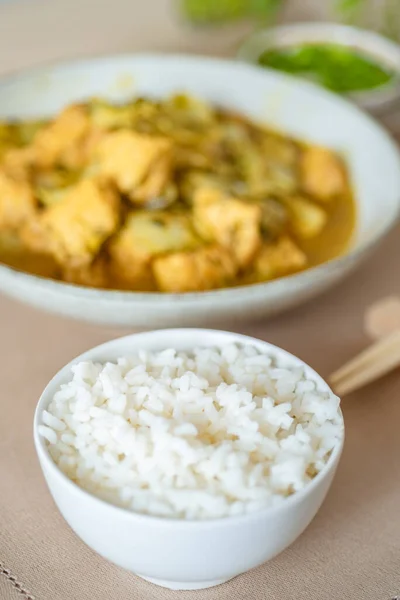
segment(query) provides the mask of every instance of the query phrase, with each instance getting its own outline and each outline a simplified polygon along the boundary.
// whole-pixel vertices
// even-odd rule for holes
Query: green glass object
[[[272,16],[282,3],[282,0],[180,0],[181,13],[189,21],[196,24],[204,24],[221,23],[239,19],[253,18],[261,21],[268,22]]]
[[[394,73],[367,56],[351,48],[336,44],[306,44],[299,46],[266,50],[259,58],[260,65],[308,78],[330,90],[339,93],[348,93],[373,89],[388,83],[394,78]]]
[[[363,6],[365,0],[337,0],[336,7],[339,13],[346,17],[356,14]]]

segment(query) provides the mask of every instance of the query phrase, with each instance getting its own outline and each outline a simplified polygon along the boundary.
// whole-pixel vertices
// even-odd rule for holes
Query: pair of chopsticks
[[[377,340],[369,347],[332,374],[329,379],[330,384],[337,395],[342,396],[353,392],[378,379],[400,366],[400,298],[394,297],[388,297],[370,306],[365,315],[365,329],[369,335]]]
[[[330,376],[329,382],[335,392],[339,396],[343,396],[359,389],[385,375],[400,365],[400,331],[396,331],[391,334],[376,342],[347,363]]]

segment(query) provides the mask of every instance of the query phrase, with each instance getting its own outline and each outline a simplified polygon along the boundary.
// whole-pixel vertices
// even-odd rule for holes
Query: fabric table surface
[[[0,600],[129,600],[133,599],[260,600],[390,600],[400,594],[400,447],[398,434],[400,419],[400,375],[395,373],[342,401],[346,427],[345,449],[333,486],[319,513],[303,535],[287,550],[272,561],[221,586],[196,592],[173,592],[153,585],[109,563],[84,545],[69,528],[54,505],[40,471],[32,440],[32,419],[38,397],[51,376],[69,360],[86,349],[112,338],[130,332],[90,326],[48,315],[0,297],[1,386],[0,435]],[[397,227],[364,266],[333,290],[299,308],[269,321],[247,324],[232,323],[230,329],[270,341],[296,354],[325,376],[369,343],[363,331],[363,312],[370,303],[385,295],[400,294],[397,258],[400,254],[400,231]],[[80,8],[86,31],[76,21],[76,32],[67,47],[65,34],[58,45],[53,31],[47,46],[46,37],[40,38],[34,26],[43,23],[43,33],[54,25],[61,12],[61,2],[32,1],[0,6],[0,69],[4,72],[42,60],[57,58],[61,49],[64,56],[89,52],[132,50],[151,46],[152,36],[157,38],[156,48],[227,53],[232,43],[229,31],[226,37],[203,33],[189,34],[167,20],[166,1],[139,3],[145,13],[143,28],[132,22],[132,37],[127,37],[127,27],[121,22],[124,38],[109,30],[112,41],[105,39],[107,13],[101,9],[102,24],[89,28],[89,13],[95,2],[71,0],[67,6]],[[19,44],[5,57],[4,52],[13,41],[11,30],[17,23]],[[147,5],[161,8],[152,24]],[[137,3],[118,0],[109,5],[132,6]],[[97,42],[85,45],[92,33]],[[32,46],[24,46],[24,31]],[[165,44],[159,37],[165,29]],[[42,20],[34,11],[42,10]]]

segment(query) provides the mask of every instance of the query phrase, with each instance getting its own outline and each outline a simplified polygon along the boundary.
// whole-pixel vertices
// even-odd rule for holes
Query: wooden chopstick
[[[340,397],[354,391],[381,377],[400,365],[400,331],[396,331],[390,335],[380,340],[362,352],[339,369],[330,376],[329,381],[335,391]]]
[[[392,346],[400,345],[400,331],[395,331],[395,332],[381,339],[374,343],[344,365],[331,375],[330,379],[332,383],[335,383],[347,376],[353,371],[361,368],[377,358],[383,353],[385,354]]]

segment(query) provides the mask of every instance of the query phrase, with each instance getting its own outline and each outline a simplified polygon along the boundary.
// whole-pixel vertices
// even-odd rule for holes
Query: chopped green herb
[[[389,83],[394,78],[394,72],[355,49],[337,44],[305,44],[305,45],[283,48],[267,49],[259,58],[259,65],[306,77],[337,93],[346,93],[372,89]]]

